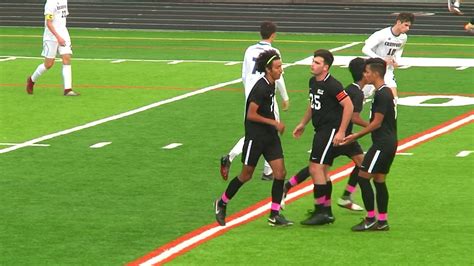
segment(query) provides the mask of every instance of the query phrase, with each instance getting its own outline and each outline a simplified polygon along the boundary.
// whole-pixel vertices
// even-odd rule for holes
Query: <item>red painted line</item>
[[[175,240],[164,245],[144,256],[128,264],[129,266],[142,265],[159,265],[165,263],[203,243],[216,237],[237,226],[248,223],[260,217],[268,212],[268,210],[260,212],[247,218],[245,216],[262,208],[269,204],[272,198],[268,198],[232,215],[227,218],[227,226],[223,227],[219,226],[216,222],[202,227],[198,229],[180,237]],[[407,138],[399,142],[399,148],[398,152],[412,148],[473,122],[474,118],[474,111],[471,111],[450,120],[439,125]],[[311,179],[294,187],[290,194],[299,194],[291,198],[286,202],[292,202],[312,192],[309,188],[312,184]],[[345,172],[349,172],[353,168],[353,163],[349,163],[335,170],[330,172],[330,176],[338,176],[332,180],[335,183],[340,181],[346,177]],[[205,235],[196,241],[191,242],[187,245],[185,243],[202,234]],[[176,248],[181,244],[182,248]],[[307,189],[302,193],[297,193]]]

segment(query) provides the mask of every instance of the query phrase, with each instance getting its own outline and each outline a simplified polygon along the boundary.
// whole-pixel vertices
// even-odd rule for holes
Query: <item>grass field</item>
[[[212,202],[226,187],[219,174],[219,160],[243,134],[242,116],[243,106],[242,84],[236,83],[102,124],[41,141],[46,147],[30,146],[0,154],[0,265],[116,265],[131,262],[187,233],[214,222]],[[75,98],[61,97],[60,61],[37,82],[33,97],[24,92],[25,80],[41,61],[42,28],[0,28],[0,60],[13,55],[17,59],[0,62],[0,150],[11,146],[4,143],[20,143],[79,126],[190,92],[239,78],[243,51],[258,39],[257,34],[247,33],[96,30],[72,29],[74,55],[73,62],[73,87],[83,95]],[[268,228],[265,216],[232,230],[172,260],[169,264],[190,265],[238,264],[242,265],[281,264],[303,265],[316,262],[322,264],[345,264],[349,262],[360,265],[378,262],[397,264],[440,264],[473,265],[471,252],[474,238],[473,156],[455,157],[461,151],[474,149],[474,126],[470,124],[410,150],[411,156],[397,156],[389,176],[390,203],[389,207],[391,231],[380,234],[352,234],[348,229],[364,215],[335,208],[336,224],[319,228],[306,228],[296,225],[290,228]],[[401,98],[417,95],[457,95],[474,98],[474,69],[412,67],[396,72]],[[290,110],[281,115],[288,128],[282,139],[289,176],[306,164],[312,135],[309,129],[301,140],[294,140],[290,133],[306,109],[308,66],[292,66],[285,69],[285,78],[291,101]],[[310,56],[317,47],[329,49],[364,40],[366,35],[309,35],[280,33],[275,43],[287,64]],[[472,105],[449,107],[419,107],[399,105],[399,139],[404,139],[473,110]],[[412,57],[474,58],[474,46],[470,38],[410,36],[404,55]],[[228,208],[229,215],[269,197],[271,184],[256,178],[241,189]],[[288,205],[285,215],[298,223],[312,204],[311,196],[306,196]],[[345,85],[351,78],[346,68],[333,67],[331,73]],[[336,55],[360,55],[360,44],[334,53]],[[334,198],[342,192],[345,180],[334,185]],[[231,176],[238,174],[241,164],[236,160],[231,169]],[[103,148],[93,149],[89,146],[101,142],[112,142]],[[172,143],[183,143],[179,147],[169,150],[161,148]],[[341,157],[334,165],[334,169],[349,162]],[[360,140],[364,148],[368,148],[370,138]],[[171,62],[176,60],[198,60],[191,62]],[[433,101],[443,103],[446,98]]]

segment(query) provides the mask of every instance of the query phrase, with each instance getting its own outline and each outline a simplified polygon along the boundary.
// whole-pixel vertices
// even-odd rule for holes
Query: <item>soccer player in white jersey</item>
[[[267,21],[261,22],[260,29],[261,41],[256,44],[249,46],[245,52],[242,70],[242,76],[245,92],[245,100],[246,100],[256,82],[265,74],[256,70],[256,60],[262,51],[274,50],[279,54],[281,59],[281,54],[278,49],[272,47],[272,43],[276,37],[277,26],[273,22]],[[221,167],[220,171],[224,180],[227,180],[230,166],[231,163],[235,157],[242,153],[242,149],[244,144],[244,137],[242,137],[231,150],[228,155],[223,156],[221,159]],[[276,81],[276,90],[278,90],[282,98],[282,110],[286,111],[289,107],[289,99],[283,77],[282,75],[281,78]],[[263,180],[272,180],[272,169],[266,160],[265,162],[262,177]],[[276,99],[274,99],[274,111],[276,120],[279,121],[279,108]]]
[[[463,15],[464,13],[460,10],[461,0],[448,0],[448,10],[452,13],[458,15]]]
[[[398,67],[398,63],[402,55],[404,47],[407,41],[407,33],[414,22],[415,18],[413,13],[400,13],[397,17],[394,25],[375,32],[366,40],[362,52],[366,55],[372,58],[382,58],[387,64],[387,70],[384,79],[387,86],[391,88],[393,95],[398,99],[397,86],[394,74],[394,69]]]
[[[43,48],[42,55],[44,58],[44,62],[39,65],[31,76],[27,80],[26,90],[28,94],[33,94],[34,85],[38,78],[53,66],[58,51],[62,59],[62,72],[64,87],[64,96],[77,96],[80,94],[72,90],[72,81],[71,58],[72,52],[70,35],[66,27],[66,19],[69,14],[67,0],[47,0],[45,6],[44,12],[45,18],[45,28],[43,38]]]

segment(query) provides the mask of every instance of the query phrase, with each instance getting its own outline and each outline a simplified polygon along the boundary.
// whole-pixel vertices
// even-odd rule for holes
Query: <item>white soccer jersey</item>
[[[246,52],[245,52],[242,70],[242,78],[245,90],[245,98],[246,100],[250,92],[255,84],[260,78],[264,76],[264,73],[256,71],[256,60],[260,54],[264,51],[273,49],[279,54],[281,59],[281,55],[278,49],[272,47],[269,42],[260,41],[260,42],[247,48]],[[288,101],[289,98],[287,93],[286,86],[282,75],[281,78],[276,81],[276,88],[279,92],[281,96],[284,101]]]
[[[407,34],[403,33],[397,36],[392,33],[392,27],[387,27],[372,34],[365,42],[365,44],[362,50],[364,54],[372,58],[377,57],[384,59],[388,57],[393,57],[397,63],[399,62],[405,45],[407,41]],[[393,70],[393,66],[388,66],[387,69],[389,70]]]
[[[66,27],[66,19],[69,14],[67,4],[67,0],[47,0],[45,5],[44,16],[52,16],[52,23],[57,33],[66,41],[70,41],[70,37],[68,31]],[[46,18],[45,20],[45,29],[43,39],[46,41],[57,41],[56,37],[52,33],[48,28],[46,24]]]

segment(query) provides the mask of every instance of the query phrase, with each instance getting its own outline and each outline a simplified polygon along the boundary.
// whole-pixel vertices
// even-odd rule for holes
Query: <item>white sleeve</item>
[[[276,89],[277,90],[278,90],[283,101],[288,101],[289,99],[289,98],[286,87],[284,80],[283,75],[279,79],[275,81]]]
[[[403,44],[400,49],[399,49],[395,52],[394,57],[395,58],[396,62],[399,62],[402,56],[406,42],[407,42],[407,40],[406,38]]]
[[[382,40],[381,40],[383,36],[380,33],[380,31],[378,31],[374,33],[365,41],[365,44],[363,48],[362,47],[362,52],[366,55],[372,58],[380,58],[381,56],[376,54],[373,50]]]
[[[54,1],[47,1],[45,5],[44,15],[48,15],[49,14],[54,15],[56,11],[56,6]]]

